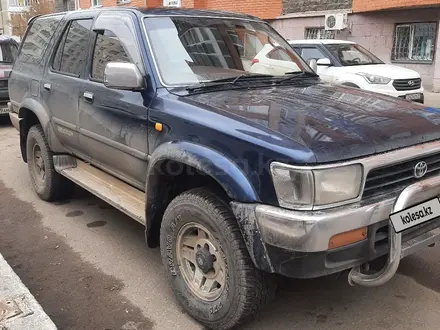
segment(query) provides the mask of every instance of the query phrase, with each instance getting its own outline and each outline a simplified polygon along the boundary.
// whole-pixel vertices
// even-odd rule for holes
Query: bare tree
[[[28,0],[29,6],[23,12],[10,13],[11,17],[12,34],[15,36],[23,37],[26,31],[28,21],[33,17],[38,15],[42,15],[46,14],[53,13],[54,9],[54,0]]]

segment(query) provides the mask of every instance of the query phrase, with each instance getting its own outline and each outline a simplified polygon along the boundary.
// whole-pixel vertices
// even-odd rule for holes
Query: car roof
[[[344,40],[326,39],[306,39],[302,40],[288,40],[289,44],[355,44],[355,42],[351,41]]]
[[[164,7],[156,8],[130,7],[106,7],[104,8],[100,8],[84,9],[46,15],[41,15],[46,16],[64,14],[68,16],[74,15],[80,13],[89,13],[87,12],[95,13],[100,12],[128,10],[135,12],[141,15],[157,17],[166,16],[204,17],[216,18],[239,19],[263,22],[265,21],[255,16],[222,10],[206,10],[198,9],[176,8],[168,8]]]

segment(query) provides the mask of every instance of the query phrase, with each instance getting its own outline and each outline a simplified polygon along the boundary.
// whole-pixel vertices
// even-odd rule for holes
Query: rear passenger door
[[[43,80],[42,89],[43,100],[52,113],[51,119],[60,142],[68,149],[82,158],[86,158],[80,147],[78,132],[78,101],[80,94],[80,87],[85,78],[83,77],[87,61],[90,38],[90,34],[93,18],[89,17],[70,20],[66,25],[63,33],[59,39],[51,58]]]
[[[145,70],[136,36],[133,18],[129,13],[117,12],[104,12],[99,15],[93,26],[94,35],[88,71],[89,79],[81,86],[79,103],[80,111],[80,137],[82,146],[91,157],[92,163],[125,181],[141,189],[144,189],[148,154],[147,146],[148,130],[148,119],[147,112],[150,100],[143,92],[109,89],[104,84],[104,75],[106,64],[110,62],[128,62],[135,63],[145,78]]]

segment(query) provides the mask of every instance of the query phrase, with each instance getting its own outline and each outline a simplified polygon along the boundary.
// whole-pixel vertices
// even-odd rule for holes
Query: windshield
[[[339,59],[340,63],[344,66],[362,65],[375,64],[384,64],[381,60],[367,50],[361,46],[357,44],[327,44],[326,46],[329,50],[335,57]]]
[[[5,63],[9,64],[13,63],[14,60],[17,55],[18,50],[16,45],[14,43],[10,42],[1,42],[0,45],[0,63]]]
[[[308,66],[292,49],[288,43],[266,24],[258,22],[236,19],[193,17],[151,17],[145,18],[144,22],[155,61],[163,82],[169,86],[191,85],[246,75],[260,75],[280,76],[284,77],[286,73],[293,72],[307,71],[312,72]]]

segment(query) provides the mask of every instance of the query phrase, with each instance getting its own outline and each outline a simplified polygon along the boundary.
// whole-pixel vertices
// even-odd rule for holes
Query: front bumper
[[[382,94],[390,96],[395,97],[406,99],[408,94],[418,94],[420,95],[417,99],[412,99],[411,101],[420,103],[424,104],[424,90],[423,86],[417,89],[411,90],[401,91],[397,91],[392,84],[392,80],[390,83],[385,85],[373,84],[363,83],[360,87],[362,89]]]
[[[390,214],[440,195],[440,176],[420,181],[408,187],[397,196],[390,195],[346,206],[319,211],[294,211],[266,205],[254,204],[230,203],[239,223],[250,253],[257,267],[266,271],[298,278],[311,278],[335,273],[355,267],[351,274],[351,282],[363,285],[377,285],[385,283],[396,271],[400,259],[440,240],[440,217],[412,228],[400,234],[396,234],[388,219]],[[363,227],[368,227],[368,237],[361,241],[334,249],[329,249],[329,241],[335,235]],[[386,277],[382,276],[378,279],[364,278],[358,266],[386,255],[388,256]]]

